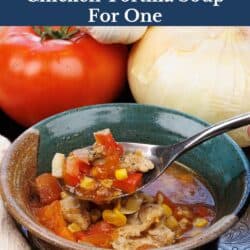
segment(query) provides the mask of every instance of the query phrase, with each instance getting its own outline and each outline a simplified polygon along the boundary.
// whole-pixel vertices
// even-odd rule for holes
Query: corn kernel
[[[172,230],[174,230],[179,226],[178,222],[174,216],[171,216],[167,218],[166,222],[166,226]]]
[[[61,199],[64,199],[69,195],[65,192],[61,192],[60,195]]]
[[[128,178],[128,174],[126,169],[124,168],[122,169],[117,169],[115,172],[115,176],[117,180],[123,180]]]
[[[68,228],[70,232],[75,233],[81,231],[81,230],[80,226],[76,223],[71,223],[73,224],[68,225]]]
[[[198,218],[200,217],[196,218],[193,222],[193,225],[196,227],[205,227],[208,223],[208,221],[206,219],[202,218]]]
[[[167,217],[171,216],[172,214],[172,209],[167,205],[165,204],[163,204],[161,205],[164,211],[164,213],[166,216]]]
[[[143,156],[142,151],[140,150],[136,150],[135,153],[137,156]]]
[[[87,190],[94,190],[95,188],[95,183],[94,179],[86,176],[81,180],[80,185],[80,187]]]
[[[114,210],[104,210],[102,216],[104,221],[105,221],[109,223],[118,227],[120,227],[126,225],[127,221],[127,219],[125,215],[121,213],[118,209],[115,208]]]

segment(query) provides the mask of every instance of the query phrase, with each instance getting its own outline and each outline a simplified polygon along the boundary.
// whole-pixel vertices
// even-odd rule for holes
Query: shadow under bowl
[[[10,214],[36,238],[36,242],[42,249],[65,249],[69,250],[98,249],[68,241],[56,235],[37,223],[29,208],[30,187],[29,183],[38,174],[51,171],[51,159],[56,152],[67,153],[76,148],[87,146],[93,143],[93,132],[109,127],[118,141],[126,141],[165,145],[169,145],[180,141],[204,129],[208,124],[191,116],[176,111],[154,106],[134,104],[109,104],[85,107],[64,112],[46,119],[27,130],[14,142],[4,158],[0,172],[0,186],[3,200]],[[226,135],[222,135],[206,142],[182,156],[177,160],[193,170],[208,182],[216,203],[217,215],[216,222],[203,233],[183,242],[163,249],[193,249],[214,240],[227,230],[236,222],[241,211],[249,196],[249,164],[243,152],[233,140]]]

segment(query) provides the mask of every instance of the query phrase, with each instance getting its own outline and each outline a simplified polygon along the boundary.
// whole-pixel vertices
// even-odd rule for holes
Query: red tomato
[[[103,132],[102,131],[94,134],[96,142],[97,143],[103,145],[104,147],[105,152],[106,156],[102,164],[98,165],[95,166],[92,170],[92,175],[97,178],[100,179],[114,178],[114,171],[119,167],[120,159],[124,152],[122,145],[118,144],[115,140],[112,134],[113,133],[109,133]]]
[[[74,234],[76,238],[78,241],[87,242],[95,245],[96,246],[106,248],[110,248],[111,246],[111,242],[114,236],[114,227],[108,223],[103,221],[102,221],[90,226],[88,230],[84,232],[79,232]]]
[[[81,161],[80,159],[73,156],[68,156],[70,157],[67,157],[65,166],[63,180],[64,178],[64,183],[71,186],[76,186],[78,183],[79,185],[80,180],[84,174],[88,174],[90,172],[91,166]]]
[[[122,145],[118,144],[115,140],[112,134],[110,133],[107,134],[103,133],[95,133],[95,138],[96,142],[104,146],[105,150],[107,155],[117,155],[120,157],[123,155],[124,151]]]
[[[93,167],[91,172],[92,176],[98,179],[113,179],[115,174],[115,170],[119,167],[119,157],[116,155],[111,155],[106,157],[105,156],[104,163],[101,165],[96,165]]]
[[[141,186],[142,182],[142,173],[132,173],[130,174],[129,174],[128,178],[124,180],[116,180],[113,182],[113,186],[127,193],[133,193],[137,188]]]
[[[194,215],[198,216],[199,217],[203,217],[209,220],[213,220],[213,219],[215,215],[213,210],[203,205],[196,205],[193,207],[193,211]]]
[[[66,173],[63,178],[64,180],[64,182],[66,185],[73,186],[73,187],[78,185],[80,181],[80,178],[77,176],[72,176]]]
[[[40,223],[57,234],[58,235],[66,239],[70,240],[75,241],[75,238],[73,234],[68,230],[67,225],[64,219],[62,214],[60,202],[58,201],[54,201],[54,202],[47,206],[40,208],[36,210],[36,215]]]
[[[80,160],[79,165],[79,169],[82,174],[89,174],[91,167],[90,165],[85,163]]]
[[[60,194],[62,190],[56,178],[51,175],[51,174],[46,173],[37,177],[35,181],[36,186],[36,190],[39,196],[41,204],[44,205],[50,204],[52,202],[60,199]]]
[[[1,27],[0,38],[0,107],[15,120],[21,124],[27,126],[31,125],[46,117],[71,108],[100,103],[110,102],[117,97],[124,84],[126,79],[127,49],[126,45],[107,45],[99,43],[88,35],[80,32],[69,40],[65,40],[53,39],[42,41],[40,37],[36,35],[32,27],[12,27]]]

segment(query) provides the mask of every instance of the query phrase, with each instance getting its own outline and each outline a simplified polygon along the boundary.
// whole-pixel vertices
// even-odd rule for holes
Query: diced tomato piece
[[[64,183],[71,186],[75,186],[80,183],[81,174],[78,163],[79,163],[79,160],[76,160],[78,159],[72,156],[68,156],[70,157],[67,157],[63,175]]]
[[[84,241],[84,239],[87,235],[87,231],[78,231],[80,232],[75,232],[74,235],[77,241]]]
[[[36,210],[36,215],[40,223],[58,235],[66,239],[73,241],[75,241],[75,236],[68,230],[67,225],[64,219],[62,214],[60,202],[59,201],[55,201],[52,203],[44,207],[40,208]]]
[[[124,152],[122,145],[118,144],[115,140],[111,132],[107,133],[104,133],[98,132],[94,134],[96,142],[104,146],[106,154],[108,155],[112,155],[116,154],[120,156],[122,156]]]
[[[210,220],[214,218],[214,211],[211,209],[203,205],[195,205],[193,208],[193,212],[195,216],[200,217],[206,218],[206,219]]]
[[[109,130],[108,129],[95,133],[94,134],[96,142],[97,143],[103,145],[106,157],[103,159],[103,163],[94,167],[91,172],[92,176],[98,179],[101,179],[114,178],[114,174],[115,170],[119,167],[120,159],[124,152],[123,147],[117,143],[113,137],[113,136]]]
[[[81,179],[83,175],[87,174],[90,172],[91,166],[83,162],[77,158],[73,156],[68,156],[70,157],[67,157],[65,166],[63,180],[64,178],[64,183],[71,186],[75,186],[79,184],[80,180]]]
[[[119,157],[116,155],[112,155],[105,157],[104,162],[102,165],[98,165],[94,166],[91,172],[93,177],[97,178],[98,179],[107,179],[114,178],[115,169],[119,168]]]
[[[81,174],[88,175],[89,174],[91,169],[91,165],[85,163],[81,161],[77,164],[79,164],[79,169],[81,173]]]
[[[90,243],[98,247],[109,248],[111,247],[111,243],[114,238],[114,233],[115,227],[106,222],[102,221],[95,224],[91,225],[87,231],[78,232],[74,234],[78,242],[79,241]]]
[[[62,190],[59,183],[55,177],[50,174],[46,173],[37,177],[35,181],[36,190],[39,196],[41,204],[43,205],[47,205],[56,200],[59,200],[60,198],[60,194]]]
[[[77,176],[72,176],[66,173],[65,173],[63,177],[64,181],[65,184],[71,186],[75,187],[76,186],[80,183],[80,178]]]
[[[72,156],[68,156],[70,157],[67,157],[66,161],[65,172],[70,175],[73,176],[79,176],[80,174],[79,163],[80,161],[76,158]]]
[[[120,189],[125,192],[127,193],[131,193],[135,192],[136,189],[141,186],[142,182],[142,173],[133,173],[129,174],[128,178],[123,180],[115,180],[113,183],[113,187]]]
[[[88,230],[88,231],[90,234],[99,233],[112,233],[112,231],[113,231],[115,227],[112,225],[104,221],[101,221],[97,223],[90,226]]]

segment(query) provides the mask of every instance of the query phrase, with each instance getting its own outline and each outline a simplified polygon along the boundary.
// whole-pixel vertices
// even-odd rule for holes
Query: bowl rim
[[[22,140],[23,136],[33,130],[33,131],[53,120],[72,113],[80,112],[85,110],[105,108],[121,107],[127,107],[131,108],[136,107],[147,108],[160,111],[161,112],[173,114],[182,116],[208,127],[209,124],[203,120],[188,114],[175,110],[156,105],[129,103],[113,103],[109,104],[102,104],[86,106],[68,110],[49,117],[35,124],[26,130],[21,134],[15,140],[4,157],[0,170],[0,190],[5,206],[10,214],[22,225],[26,227],[33,234],[39,238],[58,247],[67,247],[67,249],[82,249],[83,247],[86,249],[103,249],[86,245],[82,246],[77,243],[73,243],[49,231],[44,227],[30,218],[18,204],[12,195],[8,185],[7,179],[2,177],[9,171],[8,164],[9,157],[14,145]],[[242,150],[232,138],[226,134],[222,135],[234,149],[241,159],[244,170],[244,190],[241,199],[239,203],[232,213],[235,218],[240,216],[244,209],[250,194],[250,165],[246,156]],[[237,220],[237,218],[226,226],[219,232],[223,233],[231,227]],[[214,235],[211,239],[203,239],[203,241],[199,246],[209,242],[219,236]],[[179,248],[180,243],[175,245],[175,249],[192,249],[190,248]],[[190,242],[196,237],[194,237],[184,242]],[[159,248],[160,249],[170,249],[171,247]],[[217,224],[221,219],[216,222]]]

